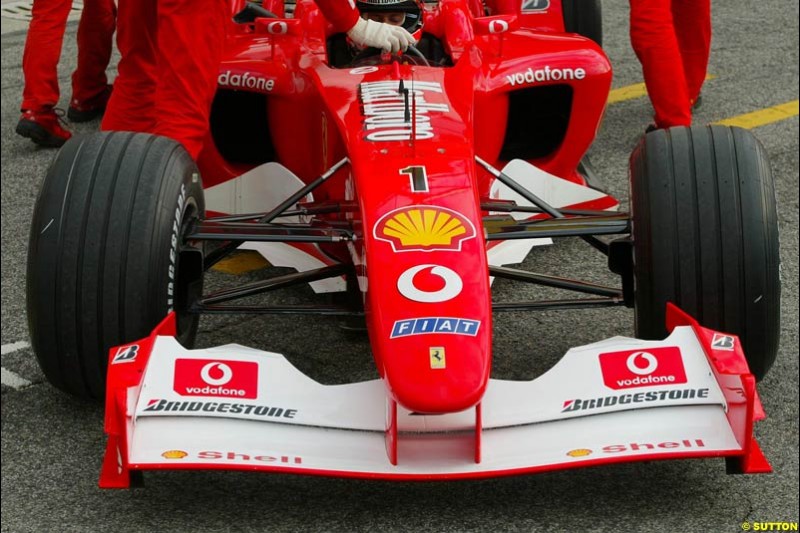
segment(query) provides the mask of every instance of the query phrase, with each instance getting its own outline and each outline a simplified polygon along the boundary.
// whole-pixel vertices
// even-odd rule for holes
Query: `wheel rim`
[[[195,222],[199,220],[199,210],[194,199],[190,198],[182,216],[180,238],[176,263],[174,312],[176,316],[177,339],[181,344],[188,345],[193,341],[196,332],[199,316],[191,310],[202,296],[204,275],[203,262],[203,250],[202,243],[191,241],[186,238]]]

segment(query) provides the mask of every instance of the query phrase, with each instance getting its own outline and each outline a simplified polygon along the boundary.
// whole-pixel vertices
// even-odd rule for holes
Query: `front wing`
[[[645,341],[619,337],[572,349],[550,370],[531,382],[491,380],[481,404],[464,412],[432,416],[408,412],[389,398],[381,380],[334,386],[321,385],[294,368],[282,355],[232,345],[200,350],[186,350],[174,340],[174,318],[170,316],[146,339],[111,350],[105,423],[108,440],[99,486],[109,488],[129,488],[133,471],[181,469],[257,470],[348,477],[412,480],[491,477],[641,460],[700,457],[727,457],[730,471],[753,473],[771,471],[753,436],[753,423],[765,417],[737,338],[705,329],[674,306],[667,314],[671,335],[663,341]]]

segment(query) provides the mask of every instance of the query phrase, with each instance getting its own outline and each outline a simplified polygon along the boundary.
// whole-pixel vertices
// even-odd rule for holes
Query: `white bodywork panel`
[[[283,165],[271,162],[259,166],[233,179],[204,190],[207,210],[230,214],[260,213],[269,211],[305,185],[303,181]],[[271,265],[292,268],[302,271],[333,265],[337,262],[327,257],[316,246],[314,255],[304,250],[286,243],[259,242],[246,242],[239,249],[258,251]],[[311,282],[311,287],[319,293],[346,291],[346,284],[342,276]],[[288,223],[300,222],[299,217],[279,217],[276,221]],[[313,195],[309,194],[305,200],[313,201]]]
[[[297,370],[282,355],[231,345],[201,350],[185,350],[172,337],[157,337],[137,400],[134,389],[129,389],[129,464],[142,468],[191,463],[192,467],[243,465],[322,471],[408,475],[447,475],[535,468],[641,455],[709,454],[740,449],[727,421],[725,400],[697,339],[690,327],[679,327],[665,341],[645,341],[619,337],[570,350],[552,369],[533,381],[490,380],[482,404],[482,461],[475,463],[475,410],[436,416],[416,415],[398,407],[399,465],[390,465],[385,451],[386,391],[381,380],[334,386],[321,385]],[[640,353],[666,348],[679,355],[685,378],[672,383],[610,387],[600,363],[601,354],[633,351]],[[181,374],[186,367],[201,368],[214,387],[189,393],[194,376]],[[246,383],[236,379],[237,365],[257,365],[257,377]],[[583,409],[569,409],[578,405],[591,406]]]

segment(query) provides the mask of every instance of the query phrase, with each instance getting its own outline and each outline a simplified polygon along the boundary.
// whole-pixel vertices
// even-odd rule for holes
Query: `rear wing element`
[[[753,438],[753,423],[765,417],[737,337],[704,329],[676,307],[670,307],[667,320],[672,333],[665,341],[645,341],[619,337],[569,350],[559,363],[535,380],[522,382],[491,380],[481,404],[467,411],[434,416],[409,412],[389,398],[381,380],[330,386],[319,384],[293,367],[282,355],[232,345],[200,350],[186,350],[174,340],[174,316],[166,318],[147,339],[110,350],[105,426],[108,439],[100,480],[101,488],[129,488],[132,474],[147,470],[180,469],[258,470],[346,477],[415,480],[492,477],[642,460],[701,457],[726,457],[730,472],[758,473],[772,470]]]

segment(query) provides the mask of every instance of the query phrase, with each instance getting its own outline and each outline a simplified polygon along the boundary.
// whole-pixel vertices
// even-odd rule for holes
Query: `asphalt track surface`
[[[299,531],[742,531],[742,523],[798,521],[798,122],[796,116],[753,129],[771,157],[778,195],[783,273],[782,345],[775,368],[758,386],[769,418],[757,426],[755,434],[776,472],[768,476],[726,476],[722,459],[651,462],[491,480],[441,483],[390,483],[245,473],[197,472],[147,474],[145,490],[101,491],[96,486],[104,445],[101,407],[62,395],[45,382],[24,342],[28,342],[24,298],[24,278],[28,228],[36,192],[54,151],[37,148],[14,134],[22,85],[21,61],[24,33],[2,36],[2,532]],[[698,123],[712,122],[798,100],[798,3],[750,1],[714,2],[714,37],[710,71],[715,77],[705,86],[703,106],[695,117]],[[334,320],[286,318],[244,320],[221,318],[202,321],[201,346],[235,342],[285,353],[300,369],[325,384],[374,378],[365,338],[346,336]],[[633,335],[632,314],[629,310],[496,315],[494,376],[529,380],[557,361],[567,348],[616,335]],[[610,105],[602,131],[590,155],[612,194],[627,199],[627,157],[651,117],[648,99],[637,98]],[[545,272],[560,272],[598,281],[612,281],[599,257],[581,242],[562,242],[529,258],[526,266]],[[616,69],[615,88],[641,82],[641,74],[628,42],[626,1],[605,1],[605,46]],[[67,87],[75,52],[73,27],[66,37],[61,87]],[[525,297],[514,285],[497,283],[497,297]],[[307,300],[309,288],[286,292],[284,299]],[[231,281],[226,274],[214,274],[219,282]],[[91,132],[94,123],[75,129]]]

